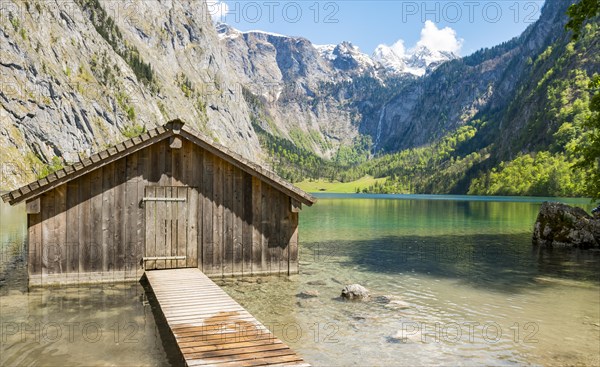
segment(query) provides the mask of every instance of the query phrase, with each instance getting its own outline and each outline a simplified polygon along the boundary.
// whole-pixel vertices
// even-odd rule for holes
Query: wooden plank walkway
[[[294,366],[310,366],[306,362],[273,334],[240,305],[196,267],[192,269],[178,269],[146,271],[146,276],[182,354],[188,366],[265,366],[269,365]]]

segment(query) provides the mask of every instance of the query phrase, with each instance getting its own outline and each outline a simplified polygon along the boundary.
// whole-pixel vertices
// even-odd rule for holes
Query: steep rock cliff
[[[239,83],[233,78],[204,2],[165,1],[157,2],[138,1],[124,2],[88,0],[78,0],[74,2],[52,1],[5,1],[1,3],[0,46],[2,53],[0,61],[0,143],[2,147],[2,188],[10,188],[35,178],[46,165],[75,161],[140,131],[162,124],[173,118],[180,118],[251,159],[260,159],[262,153],[256,136],[250,124],[249,113]]]

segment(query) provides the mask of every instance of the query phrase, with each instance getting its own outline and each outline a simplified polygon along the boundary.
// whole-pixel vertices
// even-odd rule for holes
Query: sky
[[[354,0],[320,1],[312,0],[278,1],[273,0],[253,1],[208,0],[209,8],[214,20],[224,22],[242,31],[259,30],[293,36],[305,37],[315,44],[337,44],[348,41],[359,47],[363,53],[372,54],[378,45],[385,44],[399,51],[409,50],[419,44],[424,44],[436,49],[455,52],[463,57],[485,47],[491,47],[521,34],[527,27],[538,19],[544,0],[456,0]]]

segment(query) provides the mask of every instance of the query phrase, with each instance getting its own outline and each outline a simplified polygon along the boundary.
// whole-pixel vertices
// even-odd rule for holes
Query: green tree
[[[584,168],[586,179],[586,193],[596,200],[600,200],[600,76],[596,74],[590,84],[593,93],[594,93],[589,103],[591,114],[584,126],[588,129],[589,137],[588,144],[583,145],[579,148],[583,160],[575,167],[578,169]],[[600,0],[582,0],[578,3],[570,6],[568,12],[570,19],[565,28],[573,30],[573,38],[576,39],[580,36],[582,28],[586,20],[596,17],[600,14]]]
[[[578,169],[583,169],[585,173],[586,183],[586,194],[596,200],[600,200],[600,75],[595,75],[593,80],[589,85],[595,93],[590,100],[589,106],[591,113],[588,119],[583,125],[588,131],[588,142],[576,148],[580,151],[582,159],[575,167]]]
[[[600,14],[600,0],[581,0],[579,3],[571,5],[568,10],[567,13],[570,19],[566,25],[566,28],[573,31],[573,38],[576,39],[578,38],[581,32],[581,28],[586,20],[594,17]]]

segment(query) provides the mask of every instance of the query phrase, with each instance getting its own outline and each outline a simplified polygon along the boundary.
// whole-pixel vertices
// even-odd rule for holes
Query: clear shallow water
[[[160,320],[156,323],[148,293],[142,285],[137,283],[53,288],[28,288],[25,255],[26,217],[24,204],[13,208],[0,202],[0,366],[162,366],[176,364],[176,355],[173,351],[173,345],[163,343],[165,327]]]
[[[512,198],[334,195],[321,197],[317,205],[304,209],[301,215],[301,274],[292,277],[228,280],[221,282],[226,290],[278,336],[296,349],[309,362],[317,366],[367,365],[384,366],[441,365],[600,365],[600,253],[587,251],[537,251],[531,245],[531,232],[541,199]],[[0,260],[0,365],[168,365],[172,346],[163,343],[144,289],[138,284],[27,290],[24,263],[20,254],[25,231],[24,209],[0,206],[0,238],[4,255]],[[373,296],[371,302],[343,302],[338,297],[344,284],[359,283],[368,288]],[[320,296],[313,298],[297,297],[303,291],[317,292]],[[591,209],[586,200],[564,200]],[[38,333],[26,331],[40,324]]]

